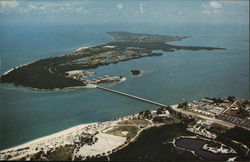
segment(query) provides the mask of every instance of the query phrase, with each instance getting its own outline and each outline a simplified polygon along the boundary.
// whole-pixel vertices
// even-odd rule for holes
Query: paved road
[[[205,116],[204,115],[193,112],[187,111],[182,109],[178,109],[177,106],[178,105],[172,105],[174,106],[170,106],[172,107],[174,111],[183,113],[184,114],[191,115],[193,117],[198,117],[202,119],[208,120],[209,121],[213,121],[211,122],[216,123],[229,128],[232,128],[236,125],[225,121],[213,118]],[[139,100],[145,102],[159,106],[167,107],[168,106],[157,102],[156,102],[146,99],[132,95],[122,92],[118,91],[103,87],[99,86],[97,86],[95,87],[106,91],[107,91],[111,92],[125,96]]]
[[[215,118],[207,117],[209,116],[204,116],[204,115],[193,112],[187,111],[182,109],[178,109],[177,106],[179,105],[174,105],[172,106],[171,106],[173,110],[177,111],[175,112],[180,112],[184,114],[191,115],[193,117],[198,117],[206,120],[211,121],[214,123],[216,123],[229,128],[232,128],[236,125],[232,123],[231,123],[221,120]]]

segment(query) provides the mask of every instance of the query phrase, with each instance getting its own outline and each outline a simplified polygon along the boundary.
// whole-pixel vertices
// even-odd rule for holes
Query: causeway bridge
[[[100,86],[97,85],[96,88],[97,88],[107,91],[122,95],[128,97],[132,98],[145,102],[155,105],[163,107],[167,107],[168,106],[157,102],[156,102],[146,99],[136,96],[132,95],[122,92],[114,90]]]
[[[176,112],[182,113],[193,117],[197,117],[203,119],[211,121],[220,125],[226,126],[227,127],[232,128],[236,125],[235,124],[227,122],[227,121],[220,120],[215,118],[210,118],[212,117],[205,116],[201,114],[198,114],[194,112],[186,111],[188,110],[179,109],[178,110],[177,105],[172,105],[171,108],[173,110]],[[163,107],[168,107],[168,106],[163,104],[146,99],[136,96],[122,92],[114,90],[97,85],[94,86],[99,89],[107,91],[121,95],[135,99],[145,102],[155,105]]]

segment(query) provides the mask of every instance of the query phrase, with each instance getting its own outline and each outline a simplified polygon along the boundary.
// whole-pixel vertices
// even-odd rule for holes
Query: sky
[[[77,24],[112,23],[129,23],[133,22],[158,23],[193,23],[197,22],[202,23],[244,23],[249,24],[249,0],[146,0],[142,1],[136,0],[73,0],[69,1],[63,0],[7,0],[9,1],[0,0],[0,24],[9,23],[69,23]]]

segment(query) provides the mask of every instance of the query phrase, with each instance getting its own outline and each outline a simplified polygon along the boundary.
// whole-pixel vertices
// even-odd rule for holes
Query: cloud
[[[211,1],[207,4],[202,4],[203,10],[202,9],[202,14],[206,15],[210,15],[218,13],[219,9],[222,8],[222,4],[217,1],[213,0]]]
[[[117,7],[120,11],[121,10],[123,9],[123,5],[122,4],[118,4]]]
[[[9,8],[15,8],[19,6],[19,2],[18,4],[16,0],[10,0],[8,1],[0,1],[0,8],[4,9]]]
[[[145,11],[144,8],[144,5],[141,3],[139,6],[139,10],[142,15]]]
[[[222,4],[217,1],[210,1],[209,4],[212,8],[222,8]]]

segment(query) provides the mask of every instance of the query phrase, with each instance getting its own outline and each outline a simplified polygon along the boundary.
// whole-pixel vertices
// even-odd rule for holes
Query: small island
[[[142,72],[139,70],[130,70],[133,76],[134,75],[138,75]]]
[[[173,52],[177,50],[226,50],[223,48],[188,46],[179,46],[167,44],[165,42],[178,41],[189,37],[167,36],[155,34],[132,33],[126,32],[108,32],[107,34],[113,38],[113,41],[105,44],[82,48],[62,56],[48,58],[39,60],[29,64],[19,66],[8,71],[1,76],[1,83],[12,83],[18,86],[30,87],[41,90],[53,90],[69,88],[84,87],[95,87],[91,85],[96,85],[105,82],[117,82],[124,81],[126,77],[120,77],[120,75],[114,76],[92,77],[96,75],[90,70],[105,65],[114,64],[119,62],[146,57],[159,56],[164,55],[161,53],[154,53],[153,50],[160,50],[166,52]]]

